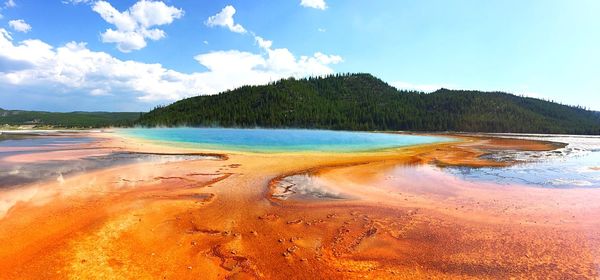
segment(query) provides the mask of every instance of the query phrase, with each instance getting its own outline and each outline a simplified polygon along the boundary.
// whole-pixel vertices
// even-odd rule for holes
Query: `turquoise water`
[[[196,145],[203,148],[212,149],[222,149],[263,152],[292,151],[332,151],[336,152],[353,151],[363,151],[450,141],[452,139],[441,137],[377,133],[298,129],[245,129],[223,128],[135,128],[117,130],[124,135],[151,140],[170,141]]]

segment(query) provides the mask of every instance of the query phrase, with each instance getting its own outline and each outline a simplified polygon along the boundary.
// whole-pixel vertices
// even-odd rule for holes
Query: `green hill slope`
[[[585,134],[600,134],[600,115],[596,112],[536,99],[498,92],[463,91],[442,89],[429,94],[412,91],[401,91],[368,74],[331,75],[324,78],[288,79],[264,86],[246,86],[216,95],[194,97],[178,101],[168,106],[157,108],[143,115],[136,124],[146,126],[170,126],[283,127],[362,130],[462,131],[481,132],[560,133]]]

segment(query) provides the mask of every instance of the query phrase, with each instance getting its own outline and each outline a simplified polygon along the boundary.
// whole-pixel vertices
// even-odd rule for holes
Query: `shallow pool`
[[[269,152],[286,151],[364,151],[440,142],[453,141],[449,138],[441,137],[383,133],[295,129],[246,129],[224,128],[135,128],[133,129],[121,129],[117,132],[129,136],[138,137],[151,140],[180,142],[197,145],[203,148]]]

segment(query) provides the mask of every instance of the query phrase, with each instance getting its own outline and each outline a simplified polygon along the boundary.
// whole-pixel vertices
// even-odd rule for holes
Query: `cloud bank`
[[[121,60],[107,53],[90,50],[84,42],[71,42],[55,47],[41,40],[33,39],[15,42],[8,31],[0,28],[0,86],[5,89],[3,95],[18,90],[32,92],[40,99],[51,99],[59,95],[68,95],[72,98],[88,99],[100,96],[127,96],[150,105],[174,101],[182,98],[196,95],[213,94],[247,84],[254,85],[263,84],[286,77],[300,77],[333,73],[332,65],[342,61],[341,57],[317,52],[310,56],[297,57],[286,48],[272,49],[271,44],[261,43],[264,53],[254,53],[235,50],[215,51],[196,55],[194,59],[209,70],[201,72],[185,73],[166,68],[158,63],[145,63],[129,60]]]
[[[57,106],[54,110],[115,110],[146,110],[156,105],[169,103],[190,96],[214,94],[245,85],[258,85],[290,77],[319,76],[334,73],[332,66],[343,61],[343,57],[316,52],[311,55],[296,55],[286,48],[275,48],[273,41],[260,37],[234,21],[235,7],[226,5],[220,12],[204,21],[206,25],[212,27],[224,27],[233,32],[244,35],[250,34],[258,48],[257,52],[234,50],[218,50],[198,54],[189,58],[196,62],[199,70],[186,73],[168,68],[159,63],[148,63],[118,58],[108,53],[91,50],[86,43],[73,41],[55,46],[38,39],[15,41],[8,30],[0,27],[0,103],[9,103],[13,106],[29,108],[33,104],[43,104],[44,108]],[[143,48],[147,39],[158,40],[166,35],[158,26],[169,24],[183,15],[183,11],[162,2],[141,0],[122,13],[107,2],[100,0],[88,4],[106,21],[116,27],[102,33],[103,42],[115,43],[120,51],[127,52]],[[26,30],[16,25],[26,22],[16,21],[15,30]]]

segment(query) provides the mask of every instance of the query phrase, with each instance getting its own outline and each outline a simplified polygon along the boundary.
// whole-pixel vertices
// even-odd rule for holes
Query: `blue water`
[[[431,143],[452,141],[451,139],[442,137],[409,135],[378,133],[295,129],[245,129],[223,128],[154,128],[150,129],[140,128],[118,130],[118,133],[150,140],[169,141],[192,144],[209,149],[222,149],[263,152],[294,151],[331,151],[335,152],[354,151],[365,151]]]

